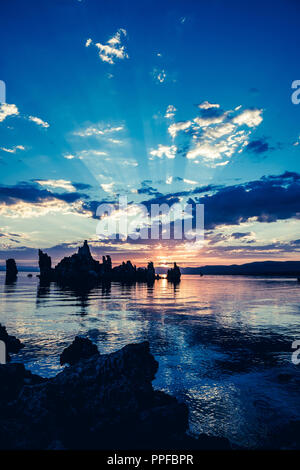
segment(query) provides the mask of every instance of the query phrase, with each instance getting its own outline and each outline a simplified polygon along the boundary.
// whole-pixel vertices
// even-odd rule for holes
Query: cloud
[[[167,157],[169,159],[174,159],[176,154],[177,148],[175,145],[167,146],[159,144],[158,149],[153,149],[150,151],[150,155],[153,157],[163,158],[163,156]],[[152,158],[150,157],[150,159],[154,159]]]
[[[38,117],[33,116],[29,116],[28,119],[33,122],[42,127],[46,128],[50,127],[49,123],[45,121],[44,121]]]
[[[167,75],[165,70],[164,69],[160,69],[154,68],[152,73],[154,80],[158,83],[163,83],[166,79]]]
[[[218,103],[211,103],[205,101],[198,106],[199,110],[199,115],[189,120],[172,123],[168,128],[168,132],[174,140],[180,137],[183,131],[186,137],[184,145],[178,145],[178,153],[184,154],[187,159],[195,161],[198,164],[200,160],[206,165],[212,167],[223,166],[229,163],[229,158],[235,153],[241,153],[245,147],[249,145],[249,138],[253,129],[262,122],[262,110],[257,108],[241,110],[241,106],[236,107],[235,110],[223,111]],[[257,141],[256,146],[256,151],[260,150],[264,151],[265,146],[261,143],[260,148]],[[254,151],[254,146],[250,144],[249,150]]]
[[[191,127],[192,123],[192,121],[182,121],[175,123],[172,124],[168,127],[168,131],[171,136],[173,139],[177,136],[178,132],[187,130]]]
[[[251,181],[241,185],[230,186],[222,188],[211,195],[206,195],[199,201],[205,205],[205,225],[207,229],[214,228],[221,225],[239,225],[252,219],[258,222],[270,223],[279,220],[283,220],[293,218],[299,218],[300,214],[299,202],[300,198],[300,176],[298,173],[286,172],[281,175],[264,177],[259,180]]]
[[[33,183],[22,182],[13,186],[8,186],[0,185],[0,215],[13,218],[21,218],[36,217],[40,215],[44,215],[50,212],[73,213],[86,216],[91,216],[92,214],[85,205],[84,200],[89,198],[88,194],[80,193],[76,191],[72,192],[62,193],[52,192],[47,189],[40,189],[38,184]],[[76,188],[75,182],[73,185]]]
[[[114,183],[112,182],[110,183],[105,183],[101,184],[102,189],[106,192],[109,193],[113,193],[113,189]]]
[[[115,60],[117,59],[121,60],[129,57],[125,49],[125,47],[122,43],[122,39],[128,35],[125,29],[120,28],[107,42],[106,44],[99,43],[94,43],[90,37],[85,44],[86,47],[90,47],[92,45],[98,49],[99,53],[99,57],[102,61],[112,65],[115,64]]]
[[[3,122],[8,116],[19,115],[19,111],[16,105],[14,104],[0,103],[0,122]]]
[[[197,106],[201,109],[207,109],[216,108],[220,108],[220,105],[216,103],[211,103],[207,101],[205,101],[200,104]]]
[[[25,147],[22,145],[17,145],[11,148],[9,148],[1,147],[0,149],[5,152],[14,154],[18,151],[16,150],[25,150]]]
[[[247,238],[251,236],[253,236],[253,232],[235,232],[231,234],[231,237],[235,239]]]
[[[169,119],[174,117],[177,110],[174,105],[169,105],[167,108],[165,116],[165,118]]]
[[[70,160],[76,158],[75,155],[70,154],[66,154],[65,156],[64,154],[64,158],[65,158]]]
[[[75,188],[71,182],[67,180],[61,179],[57,180],[35,180],[35,182],[41,186],[45,186],[51,188],[60,188],[65,189],[65,190],[70,192],[75,191]]]
[[[254,140],[250,142],[249,143],[246,147],[245,149],[250,152],[258,154],[267,152],[268,150],[272,150],[265,138],[259,138],[261,139]]]
[[[124,126],[122,125],[117,126],[105,125],[103,123],[99,123],[85,128],[81,130],[75,131],[73,134],[77,136],[83,137],[98,136],[103,136],[107,134],[119,132],[124,130]]]
[[[249,127],[255,127],[259,125],[262,121],[263,120],[262,115],[263,110],[261,109],[246,109],[241,113],[234,118],[233,117],[233,122],[239,126],[243,125],[247,125]]]

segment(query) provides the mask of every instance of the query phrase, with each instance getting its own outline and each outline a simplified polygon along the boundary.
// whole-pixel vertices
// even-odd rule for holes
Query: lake
[[[300,402],[299,396],[300,366],[292,363],[292,342],[300,337],[300,286],[295,279],[227,276],[183,276],[179,285],[175,286],[165,279],[157,280],[152,288],[142,283],[130,286],[117,283],[92,289],[89,293],[77,293],[69,289],[63,289],[54,284],[41,288],[35,272],[32,278],[21,272],[15,284],[5,286],[5,273],[0,273],[0,322],[7,327],[8,333],[16,335],[27,346],[11,359],[15,362],[22,362],[33,372],[50,377],[60,371],[59,354],[79,334],[89,337],[97,344],[101,353],[112,352],[131,342],[149,341],[154,355],[160,363],[154,386],[171,394],[188,404],[190,411],[190,432],[194,434],[205,433],[229,438],[235,444],[252,448],[273,446],[278,447],[296,447],[294,436],[289,423],[294,422],[299,442]]]

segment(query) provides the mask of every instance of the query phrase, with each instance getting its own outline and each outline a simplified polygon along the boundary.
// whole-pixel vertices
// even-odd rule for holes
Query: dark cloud
[[[259,180],[252,181],[244,184],[225,187],[211,195],[206,195],[200,199],[197,197],[197,202],[203,203],[205,207],[205,228],[212,229],[219,225],[238,225],[246,221],[255,216],[259,222],[268,222],[268,223],[291,218],[299,218],[300,210],[300,176],[298,173],[286,172],[278,176],[273,176],[263,177]]]
[[[90,189],[93,187],[89,184],[81,183],[76,183],[72,182],[72,184],[77,190],[81,190]]]
[[[146,186],[146,187],[141,188],[137,190],[138,195],[139,194],[156,195],[162,195],[162,194],[158,192],[158,190],[150,186]]]
[[[24,182],[21,182],[16,185],[12,186],[8,186],[0,185],[0,203],[4,203],[7,205],[12,205],[19,201],[23,201],[29,203],[40,203],[44,201],[56,199],[64,201],[68,203],[74,202],[80,199],[87,199],[90,197],[86,194],[77,192],[66,192],[62,193],[52,192],[47,189],[40,189],[37,184]]]
[[[255,153],[257,154],[264,153],[270,150],[273,150],[273,148],[269,146],[269,145],[265,138],[259,138],[259,139],[251,141],[246,147],[246,150],[249,152]]]
[[[240,239],[246,237],[251,236],[251,232],[235,232],[231,234],[231,237],[235,239]]]

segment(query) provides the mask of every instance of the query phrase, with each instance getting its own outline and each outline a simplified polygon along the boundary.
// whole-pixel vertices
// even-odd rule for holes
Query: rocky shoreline
[[[76,337],[73,343],[61,353],[61,363],[71,364],[53,378],[46,379],[33,374],[25,369],[24,365],[9,363],[0,367],[0,449],[154,449],[231,449],[229,440],[202,435],[197,439],[188,436],[188,410],[187,406],[168,394],[153,389],[152,383],[158,368],[158,363],[150,352],[149,343],[130,344],[111,354],[100,354],[96,347],[90,340]]]

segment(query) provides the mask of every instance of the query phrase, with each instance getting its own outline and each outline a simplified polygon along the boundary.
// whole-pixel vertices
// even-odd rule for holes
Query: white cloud
[[[174,141],[180,131],[189,131],[190,148],[186,155],[187,159],[192,160],[196,163],[199,163],[199,158],[207,166],[214,167],[227,165],[231,156],[235,153],[241,153],[249,141],[249,137],[253,129],[263,121],[262,113],[263,109],[246,109],[240,112],[241,106],[236,107],[234,110],[222,111],[219,104],[205,101],[198,106],[200,110],[200,115],[190,120],[172,123],[169,127],[168,131]],[[220,159],[220,163],[215,161]]]
[[[183,179],[184,183],[188,184],[193,185],[197,184],[197,182],[192,180],[186,179],[185,178]]]
[[[192,124],[192,121],[182,121],[180,122],[179,122],[172,124],[168,127],[168,131],[169,133],[172,137],[174,139],[179,131],[184,131],[190,128]]]
[[[233,122],[238,125],[246,125],[249,127],[255,127],[259,125],[262,121],[263,120],[262,115],[263,110],[261,109],[246,109],[241,113],[233,118]]]
[[[165,116],[165,118],[172,118],[174,117],[177,110],[174,105],[169,105],[167,108]]]
[[[70,192],[75,191],[76,191],[76,189],[69,180],[60,179],[58,180],[35,180],[35,182],[42,186],[44,186],[52,188],[61,188]]]
[[[17,145],[11,148],[8,148],[2,147],[1,150],[7,152],[7,153],[11,153],[15,154],[17,150],[25,150],[25,147],[22,145]]]
[[[109,142],[113,144],[117,144],[118,145],[122,144],[122,141],[119,139],[109,138],[108,141]]]
[[[159,83],[163,83],[165,80],[167,75],[166,74],[165,70],[163,69],[160,70],[155,68],[152,73],[154,80],[158,82]]]
[[[84,150],[80,152],[80,155],[83,156],[106,156],[108,155],[107,152],[103,151],[96,150],[90,149],[88,150]]]
[[[99,42],[94,43],[90,37],[85,44],[86,48],[93,44],[99,51],[99,57],[102,61],[110,64],[114,64],[116,59],[122,59],[129,58],[124,45],[122,45],[122,38],[127,36],[126,30],[121,28],[108,40],[106,44],[103,44]]]
[[[17,115],[19,114],[19,111],[16,105],[14,104],[1,103],[0,106],[0,122],[3,122],[8,116]]]
[[[137,167],[139,165],[137,161],[133,160],[123,160],[125,161],[121,161],[120,164],[124,166],[135,167]]]
[[[293,146],[299,146],[300,142],[300,136],[298,136],[297,141],[296,140],[293,144]]]
[[[106,192],[108,193],[112,193],[114,184],[113,182],[109,183],[105,183],[101,184],[102,189]]]
[[[50,127],[49,123],[37,117],[33,116],[29,116],[29,118],[28,119],[33,122],[42,127],[46,128]]]
[[[65,156],[64,154],[64,158],[65,158],[70,160],[76,158],[75,155],[70,154],[66,154]]]
[[[197,106],[201,109],[207,109],[216,108],[220,108],[220,105],[216,103],[211,103],[207,101],[202,102],[200,105]]]
[[[217,124],[223,122],[226,116],[226,114],[222,114],[218,116],[204,117],[198,117],[194,118],[194,122],[200,127],[206,127],[213,124]]]
[[[218,145],[212,145],[208,143],[204,142],[199,142],[196,147],[192,150],[191,150],[186,154],[187,159],[194,159],[197,157],[201,157],[204,159],[212,160],[221,158],[222,157],[221,150]]]
[[[19,219],[20,218],[35,218],[51,214],[58,214],[62,215],[73,214],[84,217],[91,217],[92,213],[84,208],[83,207],[83,201],[77,201],[73,203],[68,203],[67,202],[54,198],[52,199],[31,203],[23,201],[18,201],[14,204],[7,205],[4,203],[0,204],[0,215],[4,217]]]
[[[97,125],[90,126],[84,129],[74,132],[74,135],[82,137],[98,136],[102,136],[106,134],[118,132],[125,130],[123,125],[112,127],[114,126],[103,126],[103,124],[95,124]]]
[[[176,154],[177,148],[175,145],[167,146],[166,146],[159,144],[158,149],[154,149],[150,151],[150,155],[153,157],[163,158],[163,156],[165,156],[170,159],[174,159]]]

